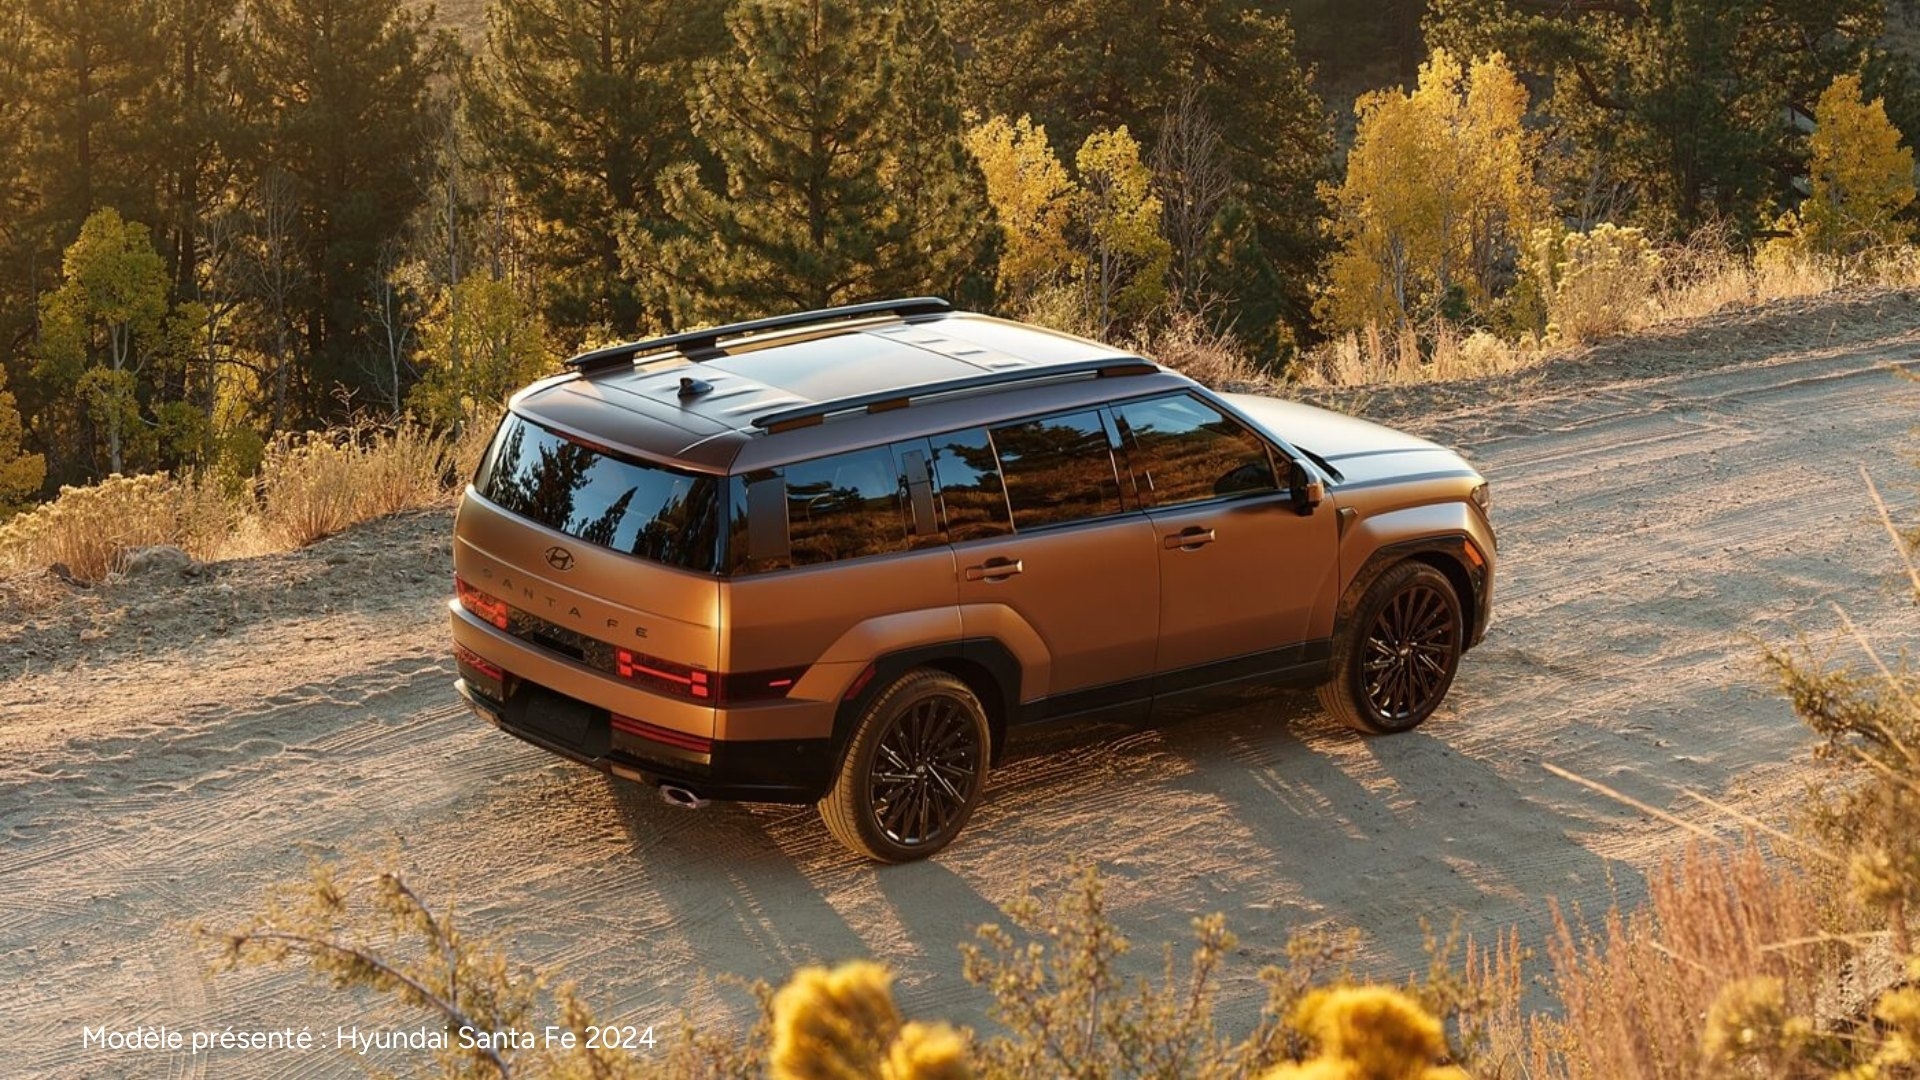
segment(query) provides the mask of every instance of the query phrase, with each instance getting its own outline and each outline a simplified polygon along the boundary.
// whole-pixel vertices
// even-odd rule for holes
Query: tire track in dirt
[[[1905,446],[1920,394],[1880,368],[1920,352],[1903,327],[1871,341],[1647,374],[1542,398],[1383,419],[1465,447],[1492,480],[1503,555],[1494,624],[1441,715],[1414,734],[1370,741],[1331,728],[1305,693],[1267,699],[1161,730],[1023,753],[998,770],[965,839],[930,863],[876,870],[835,846],[805,808],[716,806],[694,815],[520,744],[469,718],[451,696],[437,580],[398,594],[389,611],[258,622],[244,639],[204,650],[155,644],[87,683],[39,672],[16,681],[0,793],[0,973],[23,991],[0,1001],[7,1071],[30,1075],[347,1075],[377,1061],[331,1050],[305,1058],[121,1059],[79,1047],[82,1024],[149,1022],[196,1028],[418,1023],[365,1000],[326,994],[295,971],[251,970],[208,980],[185,920],[230,927],[258,908],[269,886],[302,877],[308,858],[392,853],[420,887],[522,959],[565,971],[609,1020],[671,1027],[682,1008],[711,1023],[737,1015],[745,997],[714,976],[780,978],[796,965],[873,954],[894,965],[908,1012],[982,1024],[982,999],[962,979],[958,947],[1024,889],[1057,890],[1086,859],[1102,865],[1110,910],[1136,942],[1132,968],[1157,974],[1161,941],[1185,942],[1193,916],[1224,910],[1242,941],[1223,1018],[1243,1020],[1257,999],[1254,971],[1281,955],[1289,928],[1351,924],[1368,933],[1368,964],[1388,976],[1422,965],[1420,919],[1486,934],[1512,924],[1537,943],[1553,896],[1594,912],[1616,893],[1631,900],[1677,831],[1547,774],[1547,761],[1718,828],[1679,794],[1685,786],[1772,812],[1806,738],[1757,666],[1758,643],[1833,638],[1836,601],[1893,647],[1920,643],[1920,619],[1886,582],[1894,560],[1857,480],[1865,461],[1891,496],[1912,483],[1890,455]]]

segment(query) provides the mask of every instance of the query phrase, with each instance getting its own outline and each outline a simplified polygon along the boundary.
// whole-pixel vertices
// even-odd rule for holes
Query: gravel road
[[[1095,861],[1142,970],[1158,968],[1160,942],[1184,942],[1192,917],[1221,910],[1241,938],[1223,1019],[1249,1014],[1258,966],[1280,956],[1289,928],[1353,925],[1366,933],[1366,968],[1389,976],[1424,964],[1422,922],[1542,939],[1550,896],[1592,912],[1642,893],[1644,874],[1686,839],[1683,831],[1552,775],[1551,764],[1722,832],[1729,826],[1683,794],[1695,790],[1778,821],[1802,790],[1807,738],[1756,662],[1761,642],[1834,642],[1839,604],[1890,649],[1920,644],[1920,619],[1894,583],[1895,557],[1859,478],[1865,464],[1900,511],[1913,505],[1912,436],[1920,392],[1886,368],[1920,365],[1920,305],[1911,294],[1882,294],[1723,319],[1586,354],[1533,379],[1345,396],[1346,406],[1464,448],[1491,479],[1503,558],[1493,629],[1466,661],[1446,710],[1414,734],[1369,740],[1332,728],[1301,693],[1094,745],[1029,753],[1001,769],[962,841],[929,863],[876,870],[839,849],[805,808],[717,806],[693,814],[522,745],[471,719],[453,695],[444,629],[448,518],[441,512],[395,517],[297,553],[219,565],[191,581],[123,583],[0,615],[0,982],[0,1075],[349,1075],[375,1060],[332,1048],[337,1027],[418,1023],[284,969],[212,976],[189,924],[232,927],[314,858],[387,860],[519,959],[564,972],[608,1020],[672,1027],[685,1010],[704,1024],[726,1023],[745,999],[722,976],[777,979],[799,964],[870,955],[891,964],[908,1013],[984,1024],[982,997],[961,978],[958,946],[1026,887],[1048,894]],[[307,1053],[133,1055],[83,1046],[83,1026],[307,1029],[329,1049]]]

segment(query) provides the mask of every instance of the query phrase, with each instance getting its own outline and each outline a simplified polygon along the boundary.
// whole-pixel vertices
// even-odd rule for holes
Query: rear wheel
[[[1396,733],[1417,727],[1436,710],[1451,686],[1463,646],[1464,630],[1459,598],[1444,573],[1425,563],[1407,562],[1389,569],[1372,583],[1335,641],[1333,678],[1318,691],[1325,710],[1347,725],[1368,733]]]
[[[990,734],[985,711],[964,681],[932,668],[911,671],[878,695],[863,712],[837,772],[834,785],[817,807],[829,831],[848,848],[882,862],[902,862],[925,858],[946,846],[965,824],[981,797],[987,769]]]

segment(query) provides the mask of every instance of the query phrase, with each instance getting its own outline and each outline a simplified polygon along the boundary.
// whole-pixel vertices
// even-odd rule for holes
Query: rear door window
[[[634,460],[567,438],[511,414],[502,422],[474,484],[479,495],[505,510],[589,543],[686,570],[712,572],[718,563],[721,481],[715,477]]]
[[[734,518],[730,543],[732,569],[748,573],[819,564],[907,550],[916,544],[909,512],[916,494],[925,506],[932,501],[926,484],[911,484],[893,447],[880,446],[749,473],[734,479]],[[905,448],[921,455],[921,468],[928,449],[923,440]]]
[[[1116,514],[1124,509],[1108,432],[1098,409],[995,427],[990,431],[1003,476],[1015,529],[1026,530]]]
[[[993,445],[985,429],[976,428],[933,437],[931,441],[934,453],[934,472],[949,540],[956,543],[1005,535],[1013,531],[1008,503]]]
[[[1120,404],[1113,407],[1138,492],[1148,507],[1167,507],[1250,494],[1273,492],[1279,489],[1267,444],[1239,422],[1187,393],[1164,398]]]

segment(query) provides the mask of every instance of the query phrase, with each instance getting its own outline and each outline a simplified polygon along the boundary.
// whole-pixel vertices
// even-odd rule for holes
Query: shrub
[[[1382,986],[1349,986],[1314,991],[1298,1004],[1291,1024],[1317,1048],[1315,1056],[1303,1062],[1284,1064],[1265,1074],[1264,1080],[1468,1080],[1468,1074],[1458,1067],[1436,1064],[1448,1051],[1441,1023],[1407,995]]]
[[[262,463],[260,483],[262,522],[269,533],[288,546],[304,546],[360,522],[402,510],[429,506],[443,498],[448,460],[448,441],[417,426],[405,425],[384,433],[363,428],[282,437],[269,447]]]
[[[1656,314],[1654,299],[1662,260],[1641,229],[1602,223],[1587,232],[1562,233],[1551,227],[1535,230],[1528,265],[1546,302],[1549,339],[1577,344],[1638,329],[1652,322]]]
[[[126,553],[138,547],[172,543],[197,558],[216,558],[240,517],[240,508],[213,484],[170,478],[162,473],[112,477],[89,487],[63,487],[57,499],[11,519],[0,530],[0,563],[13,570],[34,570],[61,564],[74,579],[93,583],[120,569]]]
[[[773,998],[773,1043],[770,1058],[770,1074],[777,1080],[963,1080],[970,1076],[964,1040],[948,1026],[903,1023],[891,996],[891,975],[878,964],[858,960],[830,971],[820,968],[804,968]]]
[[[1231,388],[1236,384],[1256,384],[1264,381],[1263,373],[1231,335],[1215,331],[1199,314],[1177,309],[1138,339],[1128,343],[1127,347],[1179,371],[1197,381],[1214,388]]]

